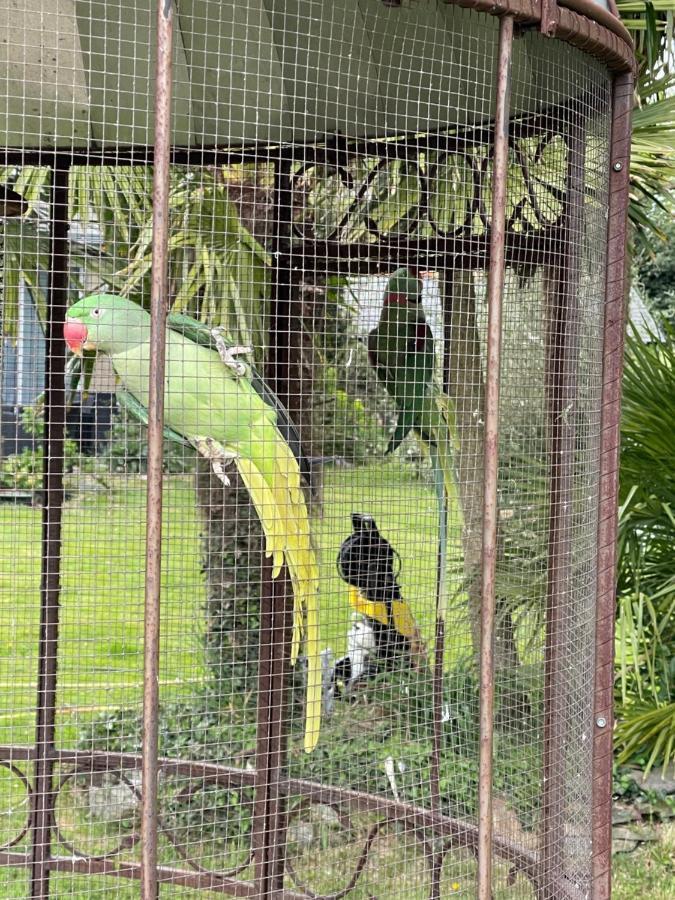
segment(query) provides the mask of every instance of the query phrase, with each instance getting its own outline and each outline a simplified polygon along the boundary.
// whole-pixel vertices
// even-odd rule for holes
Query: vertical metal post
[[[597,592],[595,647],[595,681],[592,806],[593,812],[592,848],[592,900],[608,900],[611,894],[611,803],[615,613],[616,595],[616,554],[621,385],[625,321],[627,212],[629,183],[629,168],[633,79],[632,72],[615,77],[613,91],[609,186],[609,214],[608,221],[603,361],[602,406],[601,414]]]
[[[565,718],[569,695],[569,661],[565,657],[565,648],[571,645],[568,631],[570,615],[572,565],[574,459],[576,436],[577,365],[579,350],[579,293],[583,220],[584,158],[585,143],[583,122],[569,120],[566,124],[568,153],[565,197],[560,240],[551,265],[545,271],[548,331],[546,345],[546,390],[548,421],[550,470],[549,499],[548,570],[544,672],[544,728],[541,845],[541,900],[553,900],[563,858],[565,773],[566,747]]]
[[[444,569],[446,558],[442,541],[447,545],[448,512],[446,497],[446,503],[440,513],[439,526],[439,544],[437,549],[436,598],[436,611],[432,689],[433,723],[432,750],[429,765],[430,774],[431,808],[434,813],[441,815],[442,811],[440,782],[442,753],[444,664],[445,648],[445,618],[446,610],[439,605],[445,602],[446,582],[447,574]],[[448,304],[444,303],[442,311],[443,321],[443,389],[450,397],[450,372],[451,342],[449,321],[451,314]],[[444,856],[443,852],[436,852],[431,861],[431,877],[429,895],[429,900],[441,900],[441,881]],[[444,271],[444,282],[447,290],[447,281],[451,273]],[[429,843],[433,853],[433,842]]]
[[[302,384],[298,337],[301,332],[300,322],[293,309],[292,296],[292,285],[294,261],[290,244],[292,224],[292,191],[291,178],[292,156],[287,152],[282,152],[275,163],[274,200],[274,224],[275,232],[273,236],[274,269],[270,310],[269,345],[265,369],[267,379],[297,426],[302,412]]]
[[[271,692],[272,666],[271,653],[273,630],[274,600],[274,581],[272,575],[272,563],[264,557],[261,578],[261,597],[259,637],[258,688],[257,705],[256,770],[256,783],[252,830],[252,847],[254,854],[254,874],[257,896],[262,898],[268,896],[268,854],[267,850],[268,836],[268,826],[270,751]]]
[[[273,898],[282,896],[284,884],[287,821],[286,797],[282,787],[285,772],[289,711],[293,703],[290,693],[292,686],[289,666],[293,615],[293,593],[289,578],[284,574],[274,581],[271,637],[271,675],[273,690],[270,695],[269,766],[269,802],[267,822],[267,847],[268,853],[267,868],[269,896]]]
[[[294,596],[286,567],[272,586],[274,607],[271,637],[272,682],[270,732],[270,751],[268,829],[268,871],[270,898],[283,893],[287,828],[286,799],[280,787],[285,771],[287,739],[293,687],[290,665]],[[269,334],[269,365],[265,372],[270,384],[297,422],[302,410],[301,362],[295,342],[301,334],[300,321],[293,315],[293,255],[290,249],[285,263],[281,254],[282,244],[291,238],[292,195],[291,186],[292,156],[282,155],[278,163],[275,180],[276,252],[275,282],[273,288],[274,306],[271,315]]]
[[[487,296],[488,305],[487,361],[484,446],[484,479],[480,664],[480,717],[478,859],[478,900],[491,900],[493,823],[492,818],[493,732],[494,724],[494,659],[495,583],[497,548],[497,493],[499,442],[500,357],[501,351],[501,315],[505,262],[505,215],[507,184],[513,19],[505,14],[500,18],[496,88],[496,102],[493,163],[493,187]]]
[[[256,889],[260,896],[275,896],[283,891],[286,823],[285,800],[281,786],[285,761],[290,682],[289,663],[293,608],[293,593],[285,567],[278,579],[272,579],[272,566],[265,560],[262,578],[260,637],[260,663],[258,689],[257,775],[254,836]],[[266,380],[285,405],[297,411],[299,404],[299,374],[292,356],[291,261],[280,253],[283,243],[290,235],[291,197],[291,158],[283,155],[275,163],[274,234],[275,266],[269,332],[269,349],[265,372]]]
[[[168,285],[168,251],[172,68],[173,0],[157,0],[157,58],[155,83],[152,266],[151,289],[151,322],[149,376],[145,599],[141,832],[141,894],[144,900],[154,900],[158,895],[157,856],[157,815],[159,660],[161,566],[162,537],[163,433],[166,322]]]
[[[48,304],[46,327],[43,499],[42,517],[39,656],[37,684],[34,788],[31,799],[31,899],[42,900],[48,899],[54,797],[52,776],[53,772],[57,678],[57,662],[60,604],[61,525],[64,496],[63,475],[66,406],[65,399],[65,378],[66,346],[62,332],[68,301],[68,190],[70,158],[56,155],[52,170],[50,213],[51,220]]]

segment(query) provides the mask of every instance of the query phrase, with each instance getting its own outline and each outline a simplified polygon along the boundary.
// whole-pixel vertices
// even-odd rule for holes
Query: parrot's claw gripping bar
[[[246,366],[235,358],[239,355],[247,355],[252,353],[252,348],[243,346],[227,347],[221,333],[218,329],[213,329],[211,333],[221,359],[226,366],[234,371],[237,376],[244,376],[246,373]]]
[[[229,451],[218,442],[209,437],[195,437],[191,442],[200,455],[211,462],[212,468],[214,473],[225,486],[230,486],[230,480],[225,471],[224,465],[227,461],[237,459],[237,453]]]

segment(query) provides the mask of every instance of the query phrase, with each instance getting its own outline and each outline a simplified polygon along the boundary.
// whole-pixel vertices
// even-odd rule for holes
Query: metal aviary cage
[[[0,0],[2,319],[0,490],[0,896],[8,898],[236,896],[254,898],[609,898],[615,507],[632,70],[632,45],[613,8],[587,0],[333,0]]]

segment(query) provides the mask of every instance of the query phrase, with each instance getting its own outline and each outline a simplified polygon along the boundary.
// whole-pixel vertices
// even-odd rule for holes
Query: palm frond
[[[618,751],[617,763],[622,763],[630,760],[639,755],[645,757],[644,769],[646,775],[653,766],[659,763],[666,767],[675,757],[675,702],[667,704],[640,704],[630,711],[630,715],[623,719],[618,720],[615,731],[615,741]]]
[[[617,656],[621,702],[628,708],[632,696],[644,701],[647,694],[651,703],[667,703],[672,695],[673,663],[675,659],[675,513],[675,472],[672,465],[672,424],[675,419],[675,327],[664,321],[661,333],[648,332],[646,342],[633,326],[627,338],[622,415],[622,440],[618,552]]]
[[[639,79],[637,92],[638,104],[633,114],[633,131],[631,153],[631,187],[629,215],[634,231],[636,250],[648,251],[654,239],[663,240],[664,236],[656,212],[660,209],[672,214],[675,209],[675,197],[672,190],[675,185],[675,73],[654,74],[650,69]]]

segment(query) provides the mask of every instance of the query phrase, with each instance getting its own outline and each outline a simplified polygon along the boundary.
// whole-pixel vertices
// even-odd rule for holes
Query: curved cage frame
[[[533,203],[540,228],[516,230],[506,216],[507,150],[536,130],[538,115],[509,118],[509,72],[514,34],[535,28],[552,40],[565,42],[604,63],[612,78],[611,129],[601,423],[593,749],[592,898],[605,900],[610,894],[614,586],[620,385],[624,322],[625,252],[633,72],[632,44],[612,5],[608,11],[589,0],[445,0],[499,19],[499,64],[495,71],[496,110],[491,126],[468,127],[452,136],[428,134],[423,141],[332,138],[321,145],[172,147],[171,142],[171,55],[174,3],[160,0],[157,5],[157,56],[154,145],[108,150],[104,147],[3,149],[4,165],[48,165],[52,171],[46,366],[44,507],[42,515],[40,637],[36,734],[34,747],[0,746],[0,763],[24,785],[29,812],[21,831],[0,848],[0,866],[27,867],[34,900],[50,897],[50,872],[68,872],[140,880],[144,898],[155,897],[162,882],[242,897],[331,898],[345,897],[358,884],[376,836],[396,822],[413,831],[426,848],[432,897],[440,897],[440,872],[446,854],[455,844],[469,849],[478,859],[478,897],[491,897],[491,863],[497,857],[530,880],[537,898],[580,898],[582,894],[555,871],[553,846],[561,839],[556,826],[556,757],[560,737],[556,715],[556,615],[548,623],[545,671],[546,682],[545,765],[554,774],[543,799],[544,843],[539,854],[494,836],[492,821],[492,737],[494,721],[495,544],[497,539],[497,459],[501,309],[505,266],[543,258],[564,244],[564,210],[556,221],[546,222]],[[159,757],[157,732],[162,481],[164,336],[166,307],[169,166],[214,164],[266,160],[274,171],[275,212],[273,310],[267,374],[280,396],[290,398],[298,389],[288,349],[291,273],[297,265],[320,264],[326,272],[373,273],[392,265],[453,260],[454,266],[487,272],[488,323],[482,589],[480,815],[476,825],[409,803],[289,777],[283,765],[287,723],[273,711],[283,708],[291,611],[286,590],[264,565],[261,615],[258,726],[255,771]],[[59,327],[68,306],[67,260],[68,190],[70,169],[84,160],[90,165],[154,164],[151,394],[149,408],[144,714],[145,748],[143,754],[91,752],[57,749],[55,739],[62,510],[64,501],[65,353]],[[230,789],[255,788],[256,825],[248,859],[227,871],[211,871],[186,855],[181,869],[158,862],[158,833],[176,844],[157,807],[157,782],[166,776],[187,776]],[[131,785],[143,807],[140,826],[132,841],[141,845],[140,863],[115,860],[120,847],[96,856],[70,843],[55,818],[59,794],[79,773],[114,773],[122,780],[141,768],[145,791]],[[284,851],[284,832],[302,804],[331,806],[347,823],[353,811],[377,813],[353,869],[340,892],[317,893],[305,884]],[[365,222],[369,242],[343,242],[339,237],[378,172],[395,162],[407,165],[415,180],[418,200],[406,233],[384,240],[376,222]],[[449,230],[433,218],[433,173],[419,167],[420,149],[462,156],[472,172],[473,189],[462,226]],[[353,192],[353,200],[330,230],[318,233],[310,217],[288,215],[303,204],[299,184],[306,170],[320,166]],[[353,185],[347,163],[358,154],[378,160],[360,185]],[[565,462],[571,436],[558,435],[562,463],[554,475],[560,497],[570,490]],[[483,144],[493,166],[491,173],[466,148]],[[558,380],[553,387],[560,415],[565,403],[565,384]],[[477,238],[467,224],[477,214],[483,217],[484,234]],[[252,881],[237,878],[251,861],[256,875]],[[488,179],[492,184],[490,213],[483,202]],[[432,235],[420,239],[414,233],[422,221]],[[27,834],[31,840],[29,852],[16,847]],[[574,117],[574,100],[559,115]],[[566,347],[553,349],[564,360]]]

